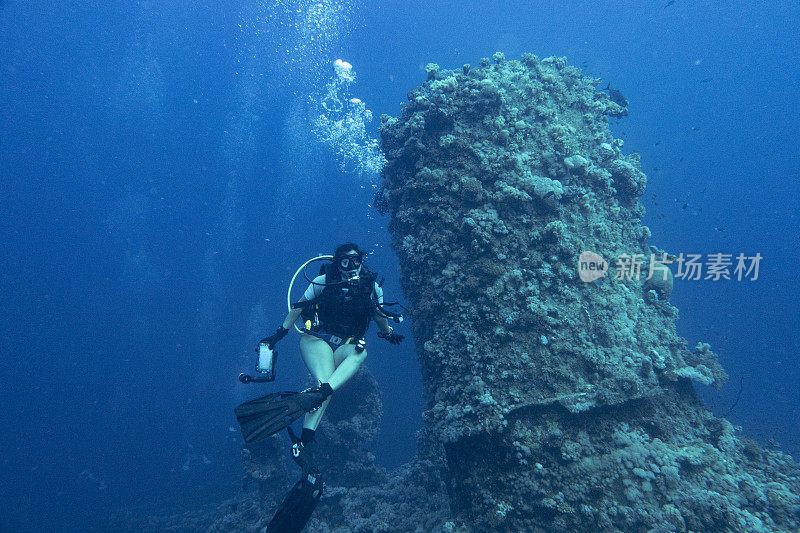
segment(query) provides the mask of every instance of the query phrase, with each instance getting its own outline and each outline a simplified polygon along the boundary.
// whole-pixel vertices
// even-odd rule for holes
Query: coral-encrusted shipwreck
[[[425,409],[418,456],[408,465],[386,474],[365,450],[379,428],[381,404],[377,384],[365,369],[347,385],[351,398],[332,402],[317,438],[328,489],[309,524],[308,531],[770,531],[800,529],[800,468],[790,457],[735,434],[732,424],[709,413],[698,399],[691,382],[720,387],[727,377],[707,343],[690,350],[674,330],[678,310],[668,303],[673,278],[618,279],[613,268],[597,282],[580,281],[578,255],[589,250],[608,260],[626,255],[669,257],[649,244],[650,231],[639,222],[644,211],[638,200],[647,183],[636,155],[625,155],[608,128],[608,116],[621,117],[628,112],[564,60],[526,55],[518,63],[496,54],[493,61],[444,72],[429,64],[427,81],[412,91],[399,119],[382,116],[381,137],[388,163],[375,206],[389,215],[393,247],[399,258],[404,292],[413,309],[413,332],[423,377]],[[216,532],[263,529],[297,472],[286,468],[286,445],[276,438],[245,451],[245,465],[251,488],[210,515],[155,521],[159,529],[179,525]]]
[[[674,329],[678,310],[667,302],[672,283],[645,281],[649,257],[668,257],[647,243],[651,232],[639,222],[644,211],[638,200],[647,182],[636,155],[622,154],[622,142],[610,134],[607,117],[628,114],[597,88],[598,80],[586,77],[562,59],[523,56],[522,61],[506,61],[500,53],[477,67],[444,72],[429,64],[427,82],[412,91],[399,119],[383,115],[380,134],[388,163],[375,206],[391,215],[392,246],[399,258],[404,293],[414,309],[413,332],[424,381],[426,434],[439,440],[444,450],[446,483],[454,523],[485,530],[533,531],[602,530],[648,531],[789,529],[800,527],[799,468],[790,458],[735,435],[732,424],[709,413],[698,399],[690,381],[720,387],[727,377],[707,343],[690,351]],[[577,260],[582,251],[593,251],[607,260],[636,253],[646,258],[641,279],[617,276],[612,268],[603,279],[589,283],[580,280]]]

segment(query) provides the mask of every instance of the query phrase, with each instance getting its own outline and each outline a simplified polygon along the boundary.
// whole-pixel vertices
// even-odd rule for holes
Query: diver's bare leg
[[[334,355],[329,345],[324,341],[310,335],[305,334],[301,336],[300,345],[301,353],[307,367],[314,377],[321,383],[327,382],[335,370]],[[317,410],[312,413],[306,413],[304,420],[303,427],[314,430],[316,429],[326,409],[330,399],[327,399]]]
[[[346,344],[337,348],[334,354],[335,371],[328,378],[328,382],[334,391],[336,390],[354,375],[366,358],[367,354],[366,349],[359,353],[355,352],[355,345],[350,344]]]

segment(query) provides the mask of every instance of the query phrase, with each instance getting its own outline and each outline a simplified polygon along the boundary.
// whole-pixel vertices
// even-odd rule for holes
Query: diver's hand
[[[264,344],[268,345],[271,349],[282,339],[287,335],[289,330],[280,326],[274,334],[259,341],[259,345]],[[256,347],[256,351],[258,352],[258,347]]]
[[[401,343],[405,336],[398,334],[394,333],[393,329],[390,328],[390,331],[387,333],[378,332],[378,336],[387,340],[391,345],[397,345]]]

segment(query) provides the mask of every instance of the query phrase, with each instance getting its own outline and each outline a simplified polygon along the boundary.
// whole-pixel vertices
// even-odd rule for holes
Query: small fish
[[[623,107],[628,106],[628,100],[623,96],[621,92],[617,90],[610,87],[609,83],[605,89],[609,92],[610,99],[615,103]]]
[[[699,126],[696,126],[692,127],[692,130],[695,131],[699,131],[700,129],[700,127]]]
[[[659,146],[661,143],[661,141],[656,141],[654,144],[654,146]]]
[[[716,231],[721,232],[725,231],[725,228],[720,226],[715,226],[714,229]]]
[[[681,208],[684,210],[686,210],[688,208],[688,204],[687,203],[683,203]]]
[[[675,2],[675,0],[670,0],[664,7],[663,9],[665,9],[670,6],[674,4]]]

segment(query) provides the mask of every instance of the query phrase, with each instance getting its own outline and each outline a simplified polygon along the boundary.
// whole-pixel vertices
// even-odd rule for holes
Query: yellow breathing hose
[[[307,261],[300,266],[292,277],[288,288],[287,295],[287,304],[289,312],[292,312],[292,307],[291,294],[294,282],[297,276],[311,263],[315,261],[322,260],[329,260],[335,257],[331,255],[322,255],[313,258]],[[302,334],[303,332],[295,323],[294,326],[295,330]]]

